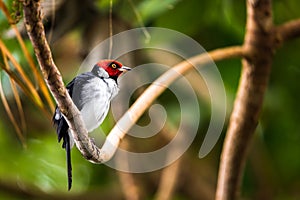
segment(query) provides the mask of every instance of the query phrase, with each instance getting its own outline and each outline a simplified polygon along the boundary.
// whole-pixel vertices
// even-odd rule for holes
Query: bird
[[[116,96],[119,90],[117,79],[123,72],[132,70],[131,68],[124,66],[119,62],[115,60],[101,60],[95,64],[91,71],[80,74],[73,79],[66,87],[67,90],[81,114],[83,121],[88,132],[92,131],[101,125],[109,110],[111,100]],[[56,106],[52,121],[57,133],[58,141],[59,142],[63,141],[62,146],[66,151],[68,186],[68,190],[70,190],[72,186],[72,174],[71,153],[71,149],[74,145],[74,140],[70,129],[58,106]]]

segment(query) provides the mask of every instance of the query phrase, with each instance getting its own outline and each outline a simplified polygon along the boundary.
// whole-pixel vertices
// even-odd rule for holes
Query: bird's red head
[[[97,66],[102,68],[107,72],[110,77],[115,78],[116,78],[125,71],[129,71],[131,68],[124,66],[119,62],[114,60],[101,60],[96,64]]]

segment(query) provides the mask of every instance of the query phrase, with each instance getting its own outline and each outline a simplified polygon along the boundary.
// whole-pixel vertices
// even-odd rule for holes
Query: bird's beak
[[[119,68],[119,71],[124,71],[122,72],[126,71],[130,71],[132,69],[130,67],[122,66],[123,67]]]

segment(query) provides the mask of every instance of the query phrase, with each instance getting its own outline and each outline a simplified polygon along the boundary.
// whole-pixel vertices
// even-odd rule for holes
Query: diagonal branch
[[[25,0],[23,3],[26,29],[35,51],[36,56],[38,60],[41,70],[49,88],[56,101],[58,106],[63,114],[66,118],[69,126],[73,131],[76,145],[84,157],[89,160],[94,161],[103,161],[101,153],[88,136],[88,133],[83,123],[80,113],[75,105],[71,99],[63,83],[61,75],[56,66],[53,60],[50,48],[46,40],[43,23],[42,22],[42,14],[41,10],[40,1],[29,0]]]
[[[109,134],[102,148],[100,150],[88,136],[87,131],[83,123],[80,113],[72,101],[63,83],[61,75],[56,66],[53,60],[50,48],[46,40],[44,29],[42,22],[40,2],[39,1],[27,0],[23,2],[26,27],[29,36],[33,45],[40,67],[48,86],[56,101],[58,106],[65,117],[69,126],[72,130],[73,135],[77,147],[83,156],[91,162],[100,163],[104,162],[110,159],[114,154],[119,145],[120,141],[124,137],[126,133],[159,95],[174,81],[182,74],[193,68],[194,65],[199,64],[205,65],[213,60],[216,61],[233,58],[241,58],[243,55],[243,48],[239,46],[235,46],[222,49],[218,49],[211,52],[193,57],[186,61],[180,63],[165,73],[160,77],[147,89],[118,122]]]

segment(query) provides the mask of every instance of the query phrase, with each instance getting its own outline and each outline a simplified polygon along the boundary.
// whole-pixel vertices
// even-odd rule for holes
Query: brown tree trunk
[[[246,32],[244,44],[244,49],[245,57],[242,62],[243,66],[240,82],[237,95],[231,117],[227,133],[224,144],[219,171],[219,177],[216,196],[216,199],[221,200],[235,200],[239,195],[239,190],[242,176],[247,154],[247,150],[258,123],[259,115],[262,109],[264,95],[266,90],[271,68],[273,49],[273,29],[271,7],[271,0],[266,0],[250,1],[247,2],[247,19]]]

